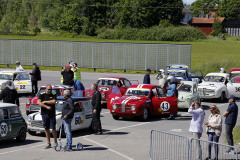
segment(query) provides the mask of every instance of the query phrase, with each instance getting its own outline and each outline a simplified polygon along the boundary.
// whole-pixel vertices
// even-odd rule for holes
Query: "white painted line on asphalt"
[[[125,155],[121,153],[106,146],[97,142],[92,140],[85,137],[83,138],[88,141],[89,141],[98,145],[102,147],[106,148],[110,151],[117,154],[118,155],[125,158],[129,160],[135,160],[131,158],[126,155]]]
[[[44,146],[45,144],[46,143],[34,146],[24,148],[16,150],[6,152],[0,153],[0,155],[8,154],[11,153],[20,151],[28,149],[35,148],[40,146]]]

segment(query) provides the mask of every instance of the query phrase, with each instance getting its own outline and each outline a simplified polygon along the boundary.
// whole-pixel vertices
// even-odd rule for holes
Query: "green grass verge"
[[[36,36],[10,36],[0,35],[0,39],[23,39],[42,40],[46,40],[79,41],[109,42],[130,43],[162,43],[167,44],[165,43],[176,44],[192,44],[192,51],[191,60],[192,68],[191,68],[193,72],[197,70],[202,70],[204,75],[210,72],[219,72],[219,68],[224,67],[228,73],[231,68],[240,68],[240,64],[238,61],[240,58],[240,37],[227,37],[227,40],[223,40],[218,38],[208,37],[208,39],[199,41],[189,42],[180,42],[158,41],[141,41],[135,40],[137,41],[129,40],[114,40],[100,39],[96,37],[83,36],[75,37],[76,38],[68,37],[63,37],[52,34],[40,34]],[[97,72],[107,72],[124,73],[124,70],[115,70],[97,69]],[[127,71],[127,73],[145,73],[145,71]],[[54,70],[56,67],[46,67],[47,70]],[[82,71],[87,71],[91,72],[94,69],[84,69],[83,67]],[[45,69],[45,67],[41,67],[41,69]]]
[[[240,142],[240,133],[239,135],[240,131],[240,126],[236,126],[233,131],[233,136],[234,142],[235,144],[239,144]]]

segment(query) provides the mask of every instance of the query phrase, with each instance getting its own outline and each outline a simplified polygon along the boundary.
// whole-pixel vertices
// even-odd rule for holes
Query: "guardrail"
[[[79,68],[95,68],[112,69],[135,70],[146,70],[148,67],[152,70],[158,70],[161,68],[165,69],[167,65],[176,63],[181,64],[187,64],[191,69],[191,45],[167,44],[151,44],[129,43],[111,43],[89,42],[81,42],[59,41],[50,41],[28,40],[18,40],[0,39],[0,64],[15,64],[16,61],[20,61],[22,65],[30,65],[34,62],[42,66],[61,66],[68,65],[69,61],[73,61],[77,63]]]

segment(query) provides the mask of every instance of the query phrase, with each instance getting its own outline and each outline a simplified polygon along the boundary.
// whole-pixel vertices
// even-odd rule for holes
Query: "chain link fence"
[[[73,61],[77,63],[80,68],[94,68],[111,69],[134,70],[146,70],[148,67],[152,70],[157,70],[161,68],[165,69],[168,64],[187,64],[191,69],[191,45],[160,44],[149,44],[127,43],[115,43],[81,42],[59,41],[49,41],[27,40],[16,40],[0,39],[0,58],[1,56],[0,64],[15,64],[15,61],[20,61],[22,65],[30,65],[34,62],[42,66],[59,66],[68,65],[68,61]]]

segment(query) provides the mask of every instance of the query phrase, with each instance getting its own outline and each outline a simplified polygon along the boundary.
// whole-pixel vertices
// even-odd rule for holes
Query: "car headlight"
[[[105,93],[101,93],[101,97],[104,98],[105,98]]]
[[[30,99],[29,101],[28,99],[26,102],[27,105],[30,105],[31,103]]]
[[[28,122],[31,122],[33,120],[31,116],[28,116],[27,119]]]
[[[87,97],[90,97],[90,92],[88,92],[86,93]]]
[[[136,110],[136,106],[132,105],[131,108],[132,111]]]
[[[117,109],[117,105],[115,104],[113,104],[112,109]]]

